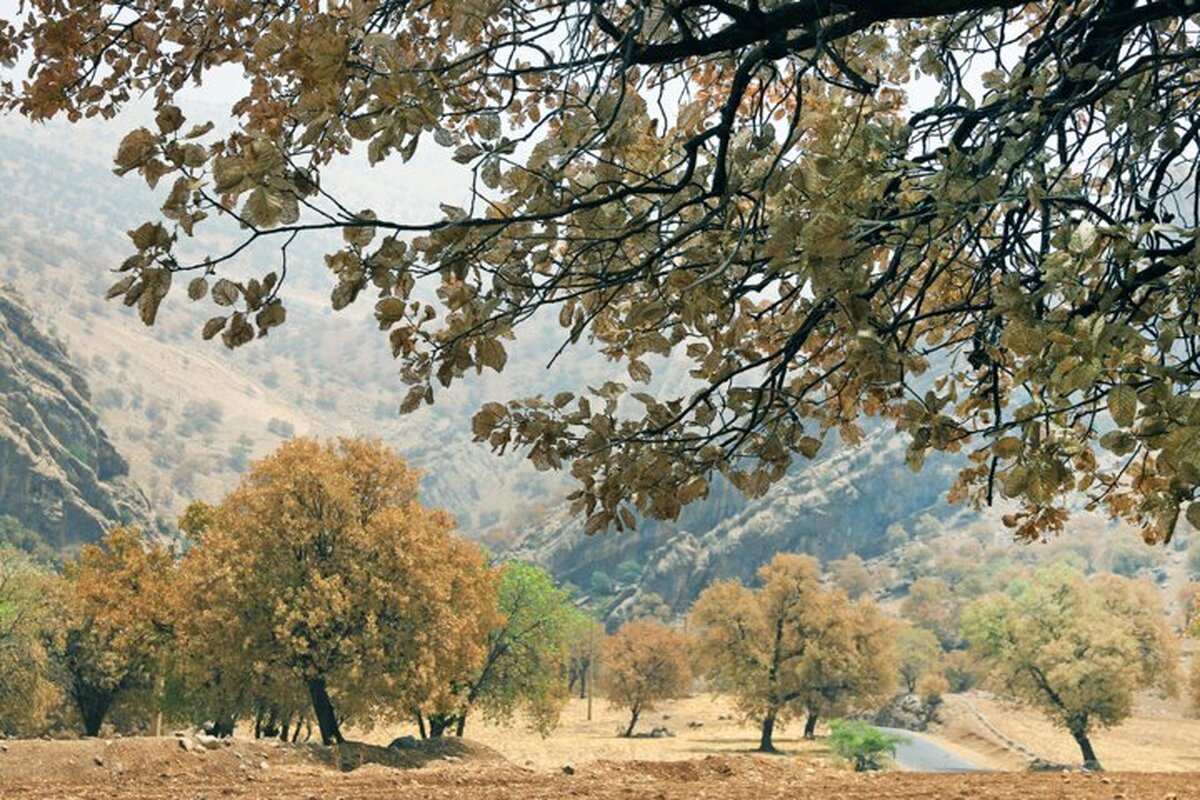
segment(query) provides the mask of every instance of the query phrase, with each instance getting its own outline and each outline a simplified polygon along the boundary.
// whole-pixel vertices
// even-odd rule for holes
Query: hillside
[[[129,471],[161,516],[172,521],[191,499],[215,500],[231,488],[248,463],[291,435],[365,435],[381,438],[424,470],[424,501],[453,511],[464,534],[477,537],[528,523],[565,493],[565,477],[539,473],[517,456],[498,464],[487,449],[473,443],[468,417],[484,402],[521,394],[528,385],[543,385],[544,354],[553,351],[551,325],[525,343],[526,358],[514,358],[503,375],[484,375],[445,394],[435,406],[402,418],[397,411],[404,390],[385,339],[370,314],[370,303],[335,314],[326,299],[332,284],[318,249],[297,250],[288,301],[289,324],[234,354],[198,335],[206,314],[173,297],[154,328],[144,328],[133,311],[102,296],[113,279],[109,270],[128,254],[124,232],[152,214],[155,198],[142,184],[113,176],[109,161],[119,129],[98,124],[34,128],[0,119],[0,178],[21,201],[0,216],[0,278],[22,290],[36,323],[63,341],[95,398],[95,410],[117,449],[129,460]],[[554,376],[561,381],[580,380],[594,359],[578,358]],[[417,193],[401,189],[393,199],[410,204]],[[46,219],[69,220],[69,225],[49,229]],[[278,257],[275,251],[264,251],[262,259]]]
[[[146,500],[128,479],[128,466],[100,424],[87,383],[60,343],[39,329],[26,306],[11,287],[0,286],[0,514],[14,517],[20,525],[39,534],[53,548],[95,539],[104,527],[117,522],[146,521],[150,513]]]
[[[699,592],[714,579],[736,577],[748,582],[758,567],[778,552],[807,552],[827,561],[855,553],[868,558],[880,555],[899,542],[888,540],[888,529],[897,525],[911,531],[922,515],[944,516],[952,512],[943,499],[956,470],[947,459],[932,459],[921,474],[915,476],[905,464],[902,440],[881,428],[856,447],[835,447],[813,464],[798,464],[788,476],[761,498],[747,500],[725,483],[718,483],[709,498],[685,509],[678,523],[643,521],[635,533],[585,535],[581,521],[561,509],[523,530],[510,554],[543,565],[562,579],[592,593],[594,601],[613,612],[651,594],[658,595],[675,613],[686,609]],[[609,596],[597,596],[591,577],[598,571],[621,581]],[[620,567],[631,562],[637,566],[636,575],[630,567]]]

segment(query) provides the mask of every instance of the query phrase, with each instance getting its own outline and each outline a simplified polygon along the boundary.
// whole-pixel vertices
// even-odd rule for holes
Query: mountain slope
[[[636,562],[640,575],[598,602],[613,614],[651,593],[659,595],[674,612],[683,611],[712,580],[735,577],[749,582],[757,568],[779,552],[806,552],[828,561],[854,552],[864,557],[878,556],[890,547],[887,530],[894,524],[910,527],[922,514],[947,515],[952,512],[943,499],[957,472],[948,458],[931,458],[920,474],[913,474],[905,464],[903,440],[881,428],[856,447],[835,446],[815,463],[801,464],[763,497],[747,501],[728,486],[718,484],[710,498],[686,509],[677,524],[643,521],[635,533],[585,535],[581,521],[562,510],[525,529],[508,555],[543,565],[559,577],[586,590],[592,589],[593,572],[619,577],[622,563]]]
[[[23,526],[39,533],[53,548],[95,539],[105,527],[116,522],[147,521],[149,509],[145,499],[127,479],[128,465],[119,454],[100,425],[86,382],[70,361],[62,346],[37,328],[30,313],[10,287],[0,286],[0,514],[15,517]]]

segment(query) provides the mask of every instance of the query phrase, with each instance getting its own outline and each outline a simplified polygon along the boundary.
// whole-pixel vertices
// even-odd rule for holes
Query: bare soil
[[[1100,755],[1119,770],[1132,761],[1126,750],[1154,743],[1156,751],[1145,750],[1136,771],[1100,774],[1024,772],[1024,763],[952,703],[948,723],[928,736],[993,773],[963,775],[893,772],[859,776],[837,763],[821,739],[805,742],[791,726],[776,740],[784,755],[764,756],[750,752],[758,740],[754,727],[740,720],[725,700],[702,694],[669,703],[646,717],[645,728],[668,727],[673,735],[662,738],[620,739],[614,734],[623,721],[621,712],[597,701],[588,722],[585,701],[571,701],[557,732],[545,739],[519,727],[501,727],[475,721],[467,729],[474,740],[421,743],[420,749],[399,751],[380,746],[407,732],[403,726],[351,732],[362,742],[331,748],[238,739],[210,750],[185,750],[175,738],[144,738],[0,742],[0,800],[356,800],[465,798],[469,800],[567,798],[678,800],[761,800],[768,798],[871,800],[1032,800],[1078,798],[1113,800],[1200,800],[1200,772],[1151,772],[1147,769],[1185,770],[1194,747],[1189,720],[1148,715],[1131,719],[1129,732],[1113,731]],[[1052,756],[1059,752],[1031,714],[989,703],[986,697],[971,695],[970,703],[994,716],[993,725]]]
[[[484,746],[458,742],[453,754],[436,750],[405,755],[410,760],[387,766],[369,761],[378,748],[348,748],[366,762],[359,766],[328,758],[325,749],[302,746],[275,747],[244,741],[210,752],[186,752],[172,739],[8,742],[0,757],[0,795],[7,800],[216,800],[221,797],[252,800],[377,800],[406,797],[535,800],[566,797],[603,799],[650,798],[657,800],[761,800],[765,798],[843,798],[847,800],[898,800],[912,798],[939,800],[1066,798],[1173,800],[1200,796],[1200,776],[1185,774],[1027,774],[921,775],[900,772],[862,775],[795,757],[715,755],[684,761],[596,761],[567,771],[512,765]]]

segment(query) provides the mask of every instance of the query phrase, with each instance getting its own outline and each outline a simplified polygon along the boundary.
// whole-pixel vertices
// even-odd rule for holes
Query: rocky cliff
[[[920,474],[913,474],[905,464],[903,439],[881,428],[856,447],[833,446],[817,462],[800,464],[763,497],[748,501],[727,485],[719,485],[708,499],[686,509],[677,524],[643,521],[635,533],[585,535],[580,520],[561,510],[525,530],[509,555],[536,563],[588,592],[594,572],[602,572],[614,580],[627,571],[617,566],[635,561],[641,574],[605,597],[591,596],[594,604],[617,617],[648,592],[659,595],[674,612],[684,611],[701,590],[715,579],[735,577],[751,582],[757,568],[779,552],[806,552],[828,561],[854,552],[866,558],[880,555],[897,542],[886,534],[894,523],[911,530],[922,515],[944,516],[955,512],[943,500],[957,470],[947,459],[932,457]]]
[[[40,534],[50,546],[61,547],[95,539],[105,527],[116,522],[143,522],[149,517],[147,501],[126,478],[128,467],[101,428],[85,382],[58,342],[38,329],[28,309],[11,288],[0,286],[0,514],[15,517],[22,525]]]

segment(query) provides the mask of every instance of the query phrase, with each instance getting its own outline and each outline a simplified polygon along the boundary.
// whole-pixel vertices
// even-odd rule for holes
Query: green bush
[[[896,745],[909,741],[905,737],[882,731],[863,721],[857,720],[833,720],[830,724],[830,746],[837,755],[853,764],[856,772],[881,769],[883,756],[894,757]]]
[[[590,578],[590,586],[593,592],[603,595],[611,594],[614,588],[612,580],[608,574],[598,570],[593,572]]]
[[[620,563],[617,568],[617,576],[620,583],[625,584],[631,584],[635,582],[641,577],[642,567],[636,560],[630,559]]]

